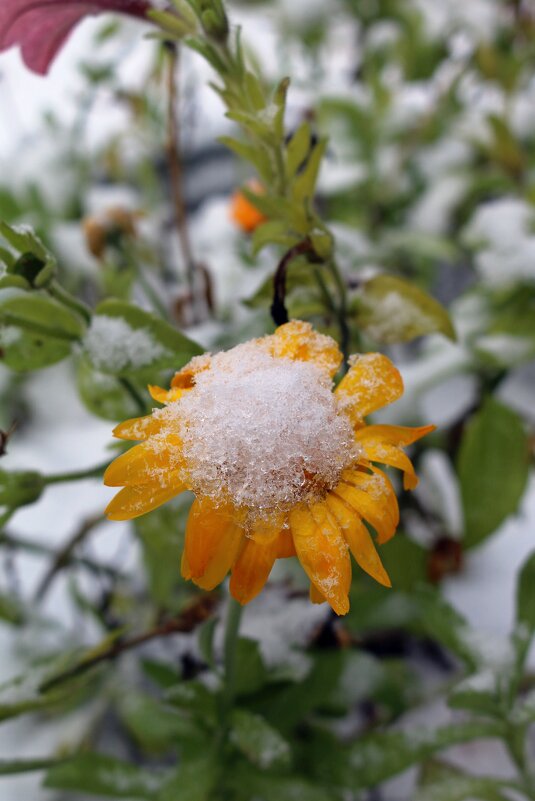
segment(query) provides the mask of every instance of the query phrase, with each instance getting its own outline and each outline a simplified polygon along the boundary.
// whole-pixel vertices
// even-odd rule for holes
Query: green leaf
[[[13,370],[22,372],[38,369],[54,364],[70,354],[72,343],[78,341],[83,333],[83,325],[75,314],[47,296],[14,288],[5,288],[0,290],[0,347],[4,363]]]
[[[178,558],[183,549],[185,524],[191,501],[191,497],[182,495],[149,514],[134,520],[135,529],[143,547],[143,563],[147,572],[150,591],[155,603],[167,609],[177,608],[177,586],[184,586],[176,566]]]
[[[522,624],[527,627],[528,630],[532,635],[535,631],[535,552],[533,552],[524,563],[520,571],[518,578],[516,592],[516,615],[517,623]]]
[[[10,271],[27,278],[32,285],[41,286],[54,275],[56,267],[56,259],[32,230],[25,226],[8,225],[5,221],[0,221],[0,235],[22,256],[32,255],[34,259],[30,274],[26,274],[26,264],[19,259],[8,265]],[[43,271],[44,276],[41,280],[39,274]]]
[[[114,798],[122,798],[131,801],[135,799],[146,799],[153,801],[161,790],[166,775],[161,771],[144,769],[130,763],[98,753],[82,753],[65,762],[53,767],[48,771],[43,786],[53,789],[82,792]]]
[[[45,487],[45,481],[43,477],[40,473],[33,471],[5,471],[0,469],[0,507],[17,508],[26,505],[30,505],[39,499]]]
[[[269,245],[276,244],[289,248],[296,243],[297,237],[289,232],[287,223],[283,221],[271,220],[258,226],[255,230],[252,237],[252,249],[253,255],[257,255],[263,248]]]
[[[485,778],[471,776],[452,766],[441,762],[431,761],[424,766],[419,788],[414,797],[413,801],[468,801],[506,801],[510,797],[501,793],[499,788],[502,782],[497,778]],[[507,782],[504,782],[504,790],[507,786]]]
[[[210,727],[214,725],[217,717],[217,696],[205,686],[199,682],[194,680],[189,681],[183,681],[171,687],[166,691],[165,696],[166,700],[174,706],[178,707],[202,725]]]
[[[119,707],[119,712],[123,722],[141,745],[149,751],[159,753],[175,748],[177,742],[187,740],[202,740],[203,732],[193,722],[173,708],[163,704],[150,696],[142,693],[128,692],[121,700]]]
[[[157,796],[153,797],[154,801],[209,801],[214,798],[212,792],[220,780],[222,768],[218,763],[216,757],[208,751],[208,747],[205,743],[206,753],[199,755],[203,748],[201,743],[192,754],[183,754],[182,760],[178,767]]]
[[[235,693],[237,697],[251,694],[257,691],[264,685],[267,679],[267,673],[261,657],[258,642],[247,638],[239,638],[237,642],[236,649]]]
[[[262,717],[243,709],[235,709],[232,715],[231,721],[230,740],[249,761],[264,770],[273,766],[288,764],[290,759],[290,748],[287,742],[274,727],[273,727]]]
[[[321,786],[316,782],[309,781],[299,776],[287,776],[264,773],[245,764],[235,769],[229,779],[237,801],[287,801],[334,801],[338,801],[339,796],[330,789]]]
[[[217,139],[220,143],[227,147],[235,153],[241,158],[252,163],[256,168],[261,177],[266,181],[270,180],[271,174],[271,168],[269,159],[264,150],[254,145],[237,140],[231,137],[224,136]]]
[[[26,617],[24,609],[20,602],[15,598],[6,594],[0,594],[0,619],[5,622],[15,625],[22,625],[24,622]]]
[[[106,420],[117,421],[127,419],[139,415],[139,407],[120,379],[94,369],[84,357],[78,361],[76,372],[77,389],[84,404],[92,413]],[[135,386],[141,394],[145,391],[145,386]]]
[[[371,788],[453,745],[484,738],[502,738],[505,730],[503,723],[490,721],[468,721],[436,728],[416,728],[403,731],[388,731],[375,733],[361,738],[346,747],[340,745],[336,748],[326,748],[324,738],[310,742],[308,757],[317,777],[326,783],[332,782],[333,786],[351,787],[353,791],[362,788]]]
[[[448,698],[448,703],[452,708],[463,709],[476,713],[499,717],[502,711],[500,692],[500,684],[499,675],[490,667],[465,679],[456,686]]]
[[[199,650],[203,659],[205,660],[206,664],[214,670],[216,669],[214,654],[214,637],[218,622],[219,622],[217,617],[213,616],[203,623],[198,629],[198,640]]]
[[[309,123],[303,122],[292,135],[287,145],[286,154],[286,168],[288,179],[291,181],[307,158],[309,153],[311,142],[311,133]]]
[[[513,411],[492,398],[488,398],[480,409],[470,420],[465,430],[460,448],[457,468],[459,477],[465,520],[465,547],[476,546],[496,530],[505,519],[517,511],[528,478],[529,462],[529,453],[527,437],[520,417]]]
[[[295,200],[302,201],[306,199],[312,199],[314,195],[318,176],[322,161],[327,145],[327,139],[324,138],[319,141],[312,150],[309,155],[305,165],[301,172],[295,179],[292,186],[292,195]]]
[[[356,324],[375,340],[386,343],[405,342],[426,334],[441,333],[451,339],[455,339],[455,333],[448,313],[444,307],[427,293],[405,280],[390,275],[380,275],[366,282],[356,297],[354,305]]]
[[[398,530],[397,536],[390,541],[386,547],[380,549],[380,555],[386,570],[392,582],[392,586],[397,590],[410,590],[427,578],[427,569],[428,551]]]
[[[100,324],[105,328],[107,319],[120,320],[124,323],[123,341],[111,340],[103,343],[102,349],[92,343],[90,329],[86,343],[87,356],[95,368],[102,372],[120,376],[132,376],[145,374],[148,370],[179,369],[193,357],[203,352],[201,347],[163,320],[152,314],[124,301],[115,299],[107,299],[97,306],[93,319],[92,326]],[[127,336],[128,329],[145,338],[140,339],[140,351],[136,352]]]

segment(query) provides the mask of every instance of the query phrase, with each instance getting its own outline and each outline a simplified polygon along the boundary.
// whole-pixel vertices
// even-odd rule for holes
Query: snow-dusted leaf
[[[290,757],[290,748],[287,742],[276,729],[269,724],[265,719],[244,709],[235,709],[232,715],[230,735],[230,740],[247,758],[251,762],[264,770],[276,765],[283,765],[289,763]]]
[[[139,408],[135,400],[119,378],[94,369],[84,356],[78,360],[76,371],[77,388],[83,402],[90,412],[106,420],[117,421],[135,417],[139,412]],[[139,379],[136,388],[142,396],[146,389]]]
[[[44,786],[51,789],[83,792],[113,798],[119,798],[135,801],[142,799],[153,801],[157,798],[167,776],[162,770],[148,770],[118,759],[98,753],[82,753],[67,761],[51,768],[46,775]]]
[[[37,285],[44,285],[39,280],[39,273],[46,272],[46,279],[52,276],[56,266],[56,260],[52,253],[48,250],[32,229],[26,226],[16,225],[10,225],[0,219],[0,234],[4,239],[20,256],[29,255],[34,256],[34,262],[30,274],[26,276],[25,264],[18,259],[12,262],[9,266],[9,271],[27,278],[32,285],[37,279]]]
[[[500,694],[500,684],[499,675],[490,667],[465,679],[457,685],[449,696],[448,703],[452,708],[465,709],[477,713],[500,717],[502,709]]]
[[[176,747],[176,743],[193,740],[202,741],[203,732],[194,723],[174,708],[159,701],[148,695],[128,690],[119,703],[119,713],[123,722],[133,736],[147,751],[159,753],[172,750]]]
[[[43,295],[14,288],[0,289],[0,348],[1,360],[10,368],[17,371],[26,371],[38,369],[54,364],[70,354],[72,343],[80,340],[83,333],[83,325],[77,316],[63,306],[52,299]]]
[[[86,355],[96,369],[104,373],[116,375],[135,375],[147,370],[173,369],[177,370],[193,357],[202,353],[202,348],[164,321],[152,314],[124,301],[112,299],[107,299],[97,306],[90,326],[83,340],[83,344]]]
[[[388,275],[379,275],[366,282],[356,297],[355,314],[357,326],[362,329],[371,337],[379,342],[390,343],[410,341],[416,337],[433,333],[441,333],[451,339],[455,339],[455,333],[448,313],[442,305],[428,294],[413,284],[397,277]]]
[[[488,398],[466,427],[461,444],[457,466],[464,512],[465,526],[464,544],[467,548],[478,544],[495,531],[508,516],[514,514],[517,510],[527,482],[529,466],[529,453],[527,437],[521,418],[513,411],[492,398]]]

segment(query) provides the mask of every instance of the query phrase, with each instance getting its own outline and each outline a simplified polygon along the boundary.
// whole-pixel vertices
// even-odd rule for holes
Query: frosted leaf
[[[178,400],[155,413],[163,424],[160,432],[150,439],[153,447],[168,448],[170,434],[178,435],[190,486],[197,495],[211,497],[215,502],[227,499],[236,505],[248,508],[256,518],[268,517],[278,511],[287,510],[300,501],[318,498],[338,483],[341,473],[357,457],[352,427],[332,392],[332,383],[328,372],[312,362],[275,357],[266,352],[263,339],[212,356],[210,368],[196,373],[194,386]]]
[[[158,342],[154,338],[149,330],[145,328],[131,328],[123,318],[113,317],[105,315],[95,315],[83,341],[83,347],[95,367],[106,372],[116,373],[126,369],[138,369],[149,365],[166,354],[165,348]]]
[[[22,336],[22,331],[19,327],[15,326],[5,326],[0,328],[0,347],[8,347],[14,344],[20,340]]]

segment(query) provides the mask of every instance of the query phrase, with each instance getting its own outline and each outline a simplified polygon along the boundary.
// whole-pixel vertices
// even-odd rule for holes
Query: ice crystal
[[[337,404],[328,372],[313,363],[271,356],[264,348],[262,339],[255,343],[248,343],[212,357],[209,369],[196,373],[194,388],[159,413],[164,427],[156,439],[166,441],[173,430],[180,437],[189,481],[195,493],[216,500],[227,499],[260,517],[276,510],[286,510],[304,498],[317,497],[338,482],[341,472],[355,456],[351,423]]]
[[[133,329],[124,319],[103,315],[95,315],[84,338],[83,345],[94,366],[106,372],[116,373],[128,368],[137,369],[151,364],[165,354],[165,348],[154,339],[150,331],[145,328]]]

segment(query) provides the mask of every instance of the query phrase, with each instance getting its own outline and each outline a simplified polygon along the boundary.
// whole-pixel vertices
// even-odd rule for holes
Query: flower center
[[[213,356],[210,369],[198,374],[194,388],[167,409],[177,422],[186,462],[189,482],[196,494],[223,501],[228,500],[249,510],[249,517],[262,517],[272,512],[284,511],[301,500],[320,497],[337,483],[341,472],[355,456],[351,423],[337,405],[329,375],[313,363],[275,358],[253,342]]]

